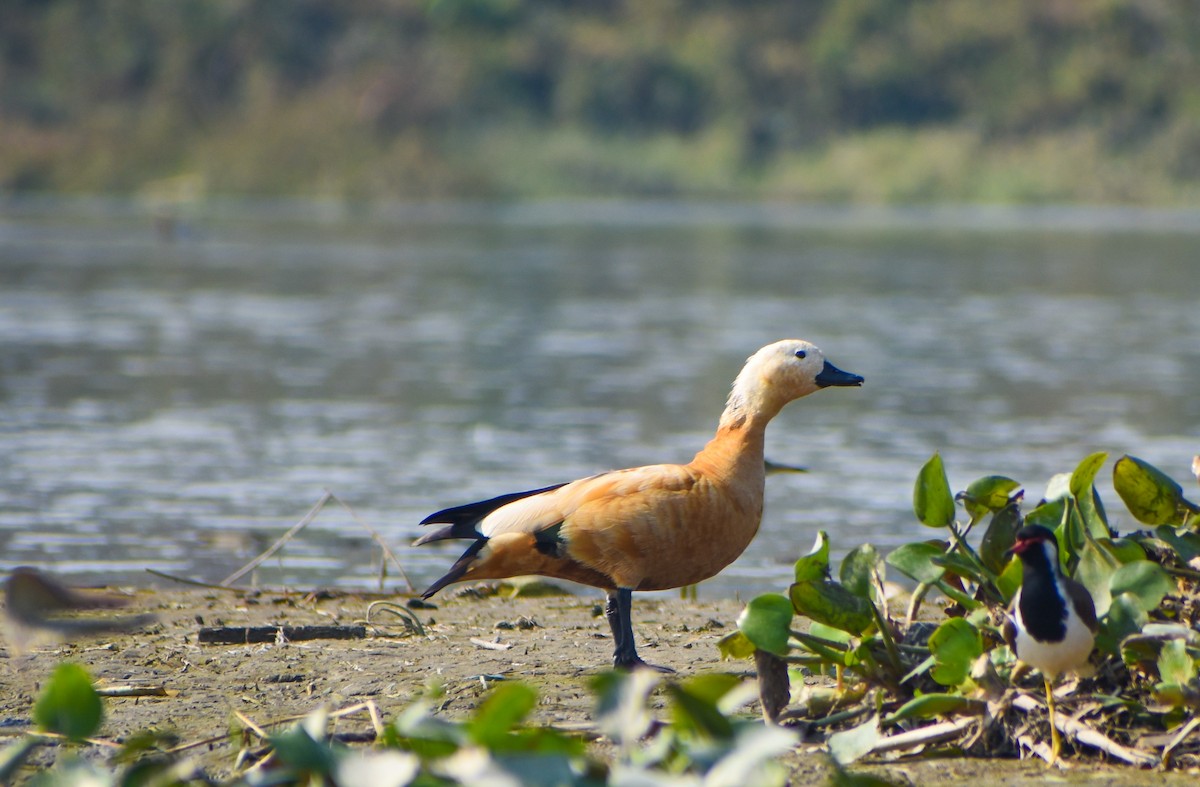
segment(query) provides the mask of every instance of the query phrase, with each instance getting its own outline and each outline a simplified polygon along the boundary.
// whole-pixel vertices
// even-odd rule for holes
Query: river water
[[[789,406],[768,431],[768,458],[810,471],[769,477],[763,530],[744,556],[699,591],[710,596],[781,589],[819,528],[829,531],[837,555],[866,540],[884,548],[929,535],[911,512],[911,483],[924,460],[940,450],[955,490],[991,472],[1018,478],[1036,500],[1050,478],[1096,450],[1112,453],[1099,486],[1117,528],[1134,527],[1109,482],[1112,459],[1129,452],[1157,465],[1198,493],[1188,467],[1200,447],[1200,213],[1063,208],[895,210],[604,202],[559,204],[391,206],[357,209],[322,203],[211,203],[160,215],[137,204],[105,200],[27,201],[0,203],[0,569],[32,563],[84,582],[163,583],[145,569],[217,582],[257,555],[329,490],[355,510],[329,505],[255,575],[263,585],[375,587],[380,557],[362,522],[382,533],[418,587],[439,576],[459,547],[408,549],[423,516],[438,508],[626,466],[687,459],[710,438],[730,383],[748,354],[776,338],[801,337],[817,342],[836,365],[867,377],[863,389],[831,389]]]

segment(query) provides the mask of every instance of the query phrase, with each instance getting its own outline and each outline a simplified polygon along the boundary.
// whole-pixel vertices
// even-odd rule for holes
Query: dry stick
[[[873,754],[937,743],[958,737],[967,727],[978,721],[978,717],[970,716],[941,723],[886,737],[880,740],[872,747],[871,752]]]
[[[117,686],[95,688],[96,694],[103,697],[121,698],[136,697],[167,697],[172,695],[164,686],[144,686],[121,685]]]
[[[366,708],[372,717],[372,722],[382,738],[382,725],[379,721],[378,711],[373,702],[369,700],[362,703],[329,713],[329,718],[338,718],[355,713]],[[265,739],[268,735],[263,728],[275,726],[304,719],[306,715],[298,715],[286,717],[260,726],[238,711],[234,711],[240,720],[257,735]],[[229,733],[222,734],[196,741],[180,744],[167,750],[165,754],[175,754],[192,749],[220,742],[229,742]]]
[[[417,593],[416,589],[408,576],[399,560],[379,533],[359,517],[351,506],[335,495],[332,495],[333,499],[345,509],[356,522],[366,529],[373,539],[380,547],[383,552],[385,559],[389,560],[395,565],[408,588],[410,592]]]
[[[181,577],[164,572],[151,568],[146,568],[145,571],[152,574],[178,583],[218,590],[237,593],[242,593],[247,592],[243,589],[239,588],[233,588],[223,585],[219,585]]]
[[[219,585],[228,586],[259,566],[268,559],[299,531],[309,524],[330,500],[334,496],[327,490],[308,513],[264,552],[237,571],[222,581]]]
[[[491,650],[504,651],[512,648],[514,645],[507,643],[493,642],[476,638],[470,638],[469,641],[479,647]]]
[[[1081,743],[1101,750],[1112,756],[1134,765],[1145,767],[1154,767],[1160,763],[1160,759],[1156,756],[1126,747],[1113,741],[1094,728],[1082,722],[1056,714],[1055,725],[1058,729]],[[1044,710],[1044,706],[1032,697],[1025,695],[1019,695],[1012,701],[1012,706],[1025,712]]]
[[[244,724],[248,728],[254,732],[260,739],[265,739],[269,736],[262,728],[238,710],[234,710],[233,712],[236,718]]]
[[[365,626],[349,625],[318,625],[276,626],[236,626],[204,627],[199,630],[196,641],[201,644],[233,644],[276,643],[280,641],[294,642],[324,639],[361,639],[366,637],[366,630]]]
[[[1180,732],[1173,738],[1163,750],[1161,768],[1165,770],[1169,766],[1169,762],[1175,748],[1179,746],[1197,727],[1200,727],[1200,717],[1194,717],[1188,723],[1184,725]]]
[[[1018,744],[1037,756],[1050,763],[1052,756],[1052,750],[1049,744],[1035,739],[1028,733],[1017,735],[1015,738]],[[1055,764],[1059,769],[1064,769],[1068,767],[1064,760],[1060,757]]]
[[[72,740],[65,735],[58,733],[37,730],[24,733],[39,739],[43,739],[57,743],[61,742],[65,743]],[[124,744],[97,738],[84,738],[82,742],[92,745],[113,749],[118,749],[122,748]]]

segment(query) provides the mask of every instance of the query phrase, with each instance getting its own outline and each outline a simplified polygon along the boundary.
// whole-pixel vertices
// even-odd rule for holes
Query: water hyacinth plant
[[[1010,753],[1033,745],[995,731],[1017,729],[1005,723],[1004,687],[1017,675],[1014,657],[999,635],[1004,611],[1021,584],[1022,564],[1009,552],[1021,527],[1038,524],[1055,532],[1064,569],[1091,592],[1100,621],[1091,685],[1110,719],[1121,720],[1120,741],[1099,732],[1090,741],[1114,755],[1143,765],[1172,753],[1129,750],[1135,725],[1160,733],[1200,710],[1200,684],[1197,680],[1200,560],[1200,508],[1185,497],[1182,486],[1146,461],[1125,455],[1113,465],[1113,486],[1136,522],[1151,527],[1121,536],[1113,529],[1094,483],[1108,456],[1100,452],[1085,458],[1072,472],[1052,477],[1041,500],[1027,508],[1021,483],[999,475],[980,478],[955,495],[937,453],[917,473],[912,504],[916,521],[941,535],[901,546],[882,558],[870,544],[855,548],[842,561],[835,580],[831,573],[827,535],[820,532],[813,550],[795,563],[795,580],[786,594],[766,594],[749,602],[738,621],[738,630],[721,640],[724,657],[756,657],[765,716],[774,721],[800,719],[812,727],[839,729],[827,739],[830,751],[841,764],[886,747],[887,728],[911,729],[922,720],[967,716],[968,725],[961,720],[931,724],[929,741],[951,742],[969,738],[989,752]],[[794,686],[803,686],[803,672],[835,671],[838,688],[822,691],[805,686],[794,691],[798,705],[789,710],[778,686],[790,668]],[[889,567],[914,585],[903,616],[890,609],[883,589]],[[945,599],[943,621],[921,619],[922,601],[935,590]],[[810,621],[804,631],[798,618]]]

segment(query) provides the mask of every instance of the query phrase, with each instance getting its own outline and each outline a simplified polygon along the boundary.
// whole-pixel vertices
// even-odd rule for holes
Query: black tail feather
[[[463,526],[455,524],[453,525],[446,525],[424,534],[414,541],[412,546],[416,547],[431,542],[449,539],[471,538],[476,539],[482,538],[481,534],[474,529],[474,525]]]
[[[452,526],[448,529],[444,528],[437,531],[437,537],[425,536],[417,542],[421,543],[448,538],[482,538],[481,534],[474,528],[486,516],[501,507],[517,500],[557,489],[566,484],[557,484],[547,487],[502,495],[485,500],[449,508],[433,513],[420,522],[419,525],[438,524],[446,524]]]
[[[460,580],[466,572],[470,564],[474,561],[475,557],[487,543],[487,539],[480,539],[471,545],[452,566],[448,573],[436,581],[420,596],[424,599],[428,599],[446,586]]]

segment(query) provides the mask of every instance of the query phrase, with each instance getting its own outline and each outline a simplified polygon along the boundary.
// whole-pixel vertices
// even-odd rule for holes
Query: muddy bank
[[[228,645],[199,644],[198,635],[203,626],[347,626],[365,621],[372,598],[358,595],[259,594],[243,596],[221,591],[135,590],[131,611],[156,613],[157,623],[135,632],[62,644],[45,643],[24,655],[15,655],[7,642],[0,654],[0,733],[11,736],[29,728],[32,703],[42,682],[59,661],[67,659],[86,665],[101,686],[163,689],[166,695],[107,699],[102,738],[116,741],[144,728],[171,730],[214,778],[233,774],[241,738],[229,732],[252,723],[263,727],[323,707],[336,711],[371,701],[386,723],[436,682],[446,691],[439,711],[453,718],[467,715],[495,680],[522,679],[538,688],[541,698],[532,722],[577,727],[587,724],[592,706],[586,682],[609,665],[611,641],[597,595],[515,598],[462,596],[440,601],[436,609],[415,610],[425,633],[416,634],[397,617],[376,608],[365,638]],[[733,601],[691,601],[652,598],[635,600],[635,623],[641,655],[648,661],[671,667],[683,676],[718,670],[752,677],[751,662],[720,662],[715,642],[730,630],[742,605]],[[1041,763],[1010,760],[940,759],[863,767],[918,784],[947,784],[969,778],[987,782],[1039,780],[1048,775]],[[1088,762],[1055,776],[1077,783],[1195,783],[1195,774],[1153,774]],[[797,785],[824,779],[824,758],[802,749],[788,759]],[[370,739],[374,726],[365,710],[337,720],[337,731]],[[50,763],[59,751],[50,746],[38,751],[39,762]],[[103,757],[103,747],[94,747],[92,756]]]

